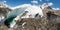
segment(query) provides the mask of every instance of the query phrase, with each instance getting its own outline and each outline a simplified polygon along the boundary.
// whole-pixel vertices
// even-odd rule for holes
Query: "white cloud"
[[[53,5],[52,1],[51,3],[48,3],[49,6]]]
[[[8,1],[3,1],[6,3]]]
[[[34,3],[32,4],[38,4],[38,1],[35,0],[30,2]]]
[[[55,8],[58,10],[60,10],[60,8]]]
[[[54,10],[60,10],[60,8],[51,8]]]

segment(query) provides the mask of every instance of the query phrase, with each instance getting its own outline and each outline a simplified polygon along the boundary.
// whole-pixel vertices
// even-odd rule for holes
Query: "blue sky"
[[[32,4],[32,1],[31,3],[32,0],[0,0],[1,2],[6,1],[6,5],[7,4],[13,7],[24,4]],[[60,0],[35,0],[39,3],[36,5],[41,5],[43,3],[52,2],[53,3],[52,7],[56,8],[60,8]]]

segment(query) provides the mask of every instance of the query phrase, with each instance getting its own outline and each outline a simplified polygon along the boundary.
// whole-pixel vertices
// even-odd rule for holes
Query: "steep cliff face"
[[[1,3],[0,6],[0,25],[4,23],[2,22],[6,21],[4,20],[7,16],[7,14],[11,11],[13,10],[11,9],[10,8],[8,5]]]

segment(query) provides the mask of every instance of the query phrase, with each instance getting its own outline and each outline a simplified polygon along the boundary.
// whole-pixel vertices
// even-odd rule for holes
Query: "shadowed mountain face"
[[[42,10],[44,15],[47,15],[45,14],[49,11],[53,11],[55,13],[53,14],[60,15],[60,10],[56,10],[50,9],[44,9]]]
[[[59,20],[60,22],[59,18],[60,20],[60,10],[56,10],[50,9],[44,9],[43,12],[44,16],[48,17],[48,19],[55,20],[58,22],[56,23],[60,23]],[[55,13],[49,13],[49,14],[46,12],[51,11]]]
[[[22,14],[25,10],[27,8],[19,8],[17,9],[16,9],[10,12],[7,16],[5,20],[5,24],[7,27],[11,27],[13,25],[10,25],[15,23],[15,20],[14,20],[17,16]],[[7,23],[8,21],[8,25]]]
[[[57,30],[60,30],[60,16],[50,12],[51,13],[47,13],[47,19],[51,21],[52,22],[56,21],[55,22],[57,27]]]
[[[0,6],[0,25],[5,23],[3,22],[6,20],[4,20],[7,16],[7,14],[12,10],[7,7],[8,8],[1,8]]]
[[[57,21],[55,22],[60,23],[60,16],[59,15],[47,13],[47,19],[51,20],[52,21]]]

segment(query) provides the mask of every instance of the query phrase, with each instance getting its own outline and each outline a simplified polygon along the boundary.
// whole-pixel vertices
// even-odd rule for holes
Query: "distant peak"
[[[52,3],[45,3],[40,6],[42,9],[53,9],[50,7],[54,4]]]

